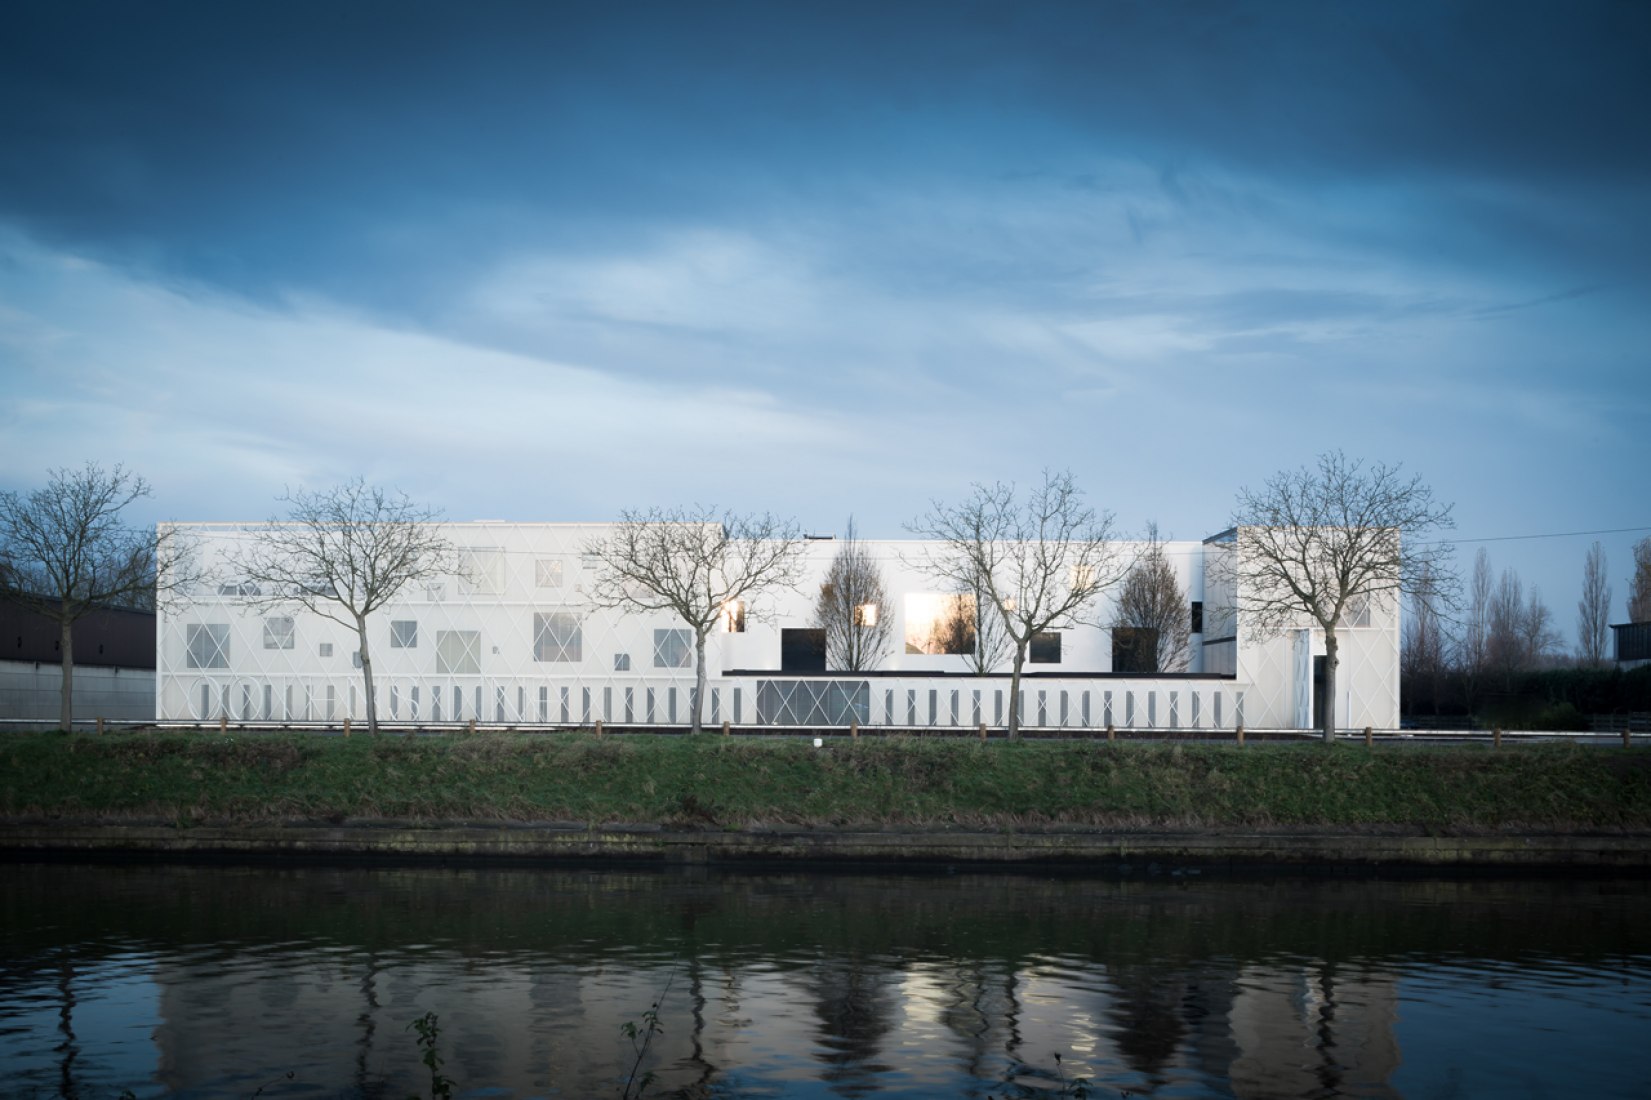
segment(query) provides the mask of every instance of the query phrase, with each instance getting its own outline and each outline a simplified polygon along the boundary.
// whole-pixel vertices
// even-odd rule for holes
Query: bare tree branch
[[[1235,572],[1238,608],[1247,633],[1254,638],[1273,637],[1308,620],[1323,631],[1326,645],[1323,735],[1327,743],[1334,738],[1338,629],[1347,615],[1368,607],[1397,608],[1401,592],[1440,605],[1449,605],[1455,592],[1449,543],[1422,541],[1418,536],[1453,526],[1450,505],[1439,504],[1419,477],[1404,478],[1401,466],[1366,465],[1337,451],[1321,455],[1314,466],[1276,474],[1259,490],[1241,489],[1233,515],[1239,543],[1228,567]]]
[[[1154,672],[1183,672],[1190,662],[1191,608],[1166,554],[1155,523],[1148,529],[1146,549],[1140,554],[1122,583],[1113,618],[1112,626],[1148,632],[1154,643]]]
[[[1601,542],[1594,541],[1585,560],[1584,581],[1582,596],[1578,603],[1578,656],[1585,665],[1598,666],[1604,664],[1607,645],[1612,590],[1607,580],[1607,563]]]
[[[439,511],[414,504],[405,494],[366,484],[359,478],[334,488],[311,492],[297,490],[278,499],[288,507],[285,518],[271,519],[232,560],[232,566],[243,581],[242,594],[252,606],[270,610],[300,608],[354,630],[358,639],[370,732],[377,733],[377,717],[367,625],[371,617],[413,583],[436,576],[464,574],[462,555],[438,529]]]
[[[598,572],[590,594],[595,606],[637,612],[667,612],[676,616],[692,632],[695,642],[696,689],[691,712],[691,730],[700,731],[706,684],[705,641],[710,632],[735,605],[743,605],[746,615],[760,619],[765,612],[752,601],[770,590],[795,587],[801,577],[803,540],[795,523],[766,514],[739,515],[698,507],[686,509],[653,509],[646,512],[626,511],[608,536],[587,545],[585,552],[597,558]]]
[[[894,618],[888,606],[888,593],[881,569],[867,548],[858,540],[854,522],[851,516],[844,537],[821,585],[815,608],[815,623],[825,634],[828,666],[838,670],[857,672],[876,669],[886,655],[892,640]]]
[[[151,494],[148,482],[118,464],[108,471],[91,462],[79,469],[52,469],[46,486],[26,495],[0,491],[0,590],[59,626],[62,667],[60,722],[65,732],[73,728],[73,624],[98,607],[153,608],[160,602],[182,599],[192,579],[191,549],[170,529],[129,528],[120,517],[125,507]],[[163,559],[170,564],[165,576],[157,581],[156,562]]]
[[[1105,589],[1118,581],[1123,573],[1111,513],[1098,513],[1086,504],[1070,473],[1045,470],[1041,485],[1018,497],[1013,484],[974,485],[972,496],[955,506],[933,501],[930,511],[907,526],[914,534],[941,544],[913,564],[960,592],[980,592],[987,607],[995,608],[1014,647],[1008,736],[1019,737],[1018,691],[1031,637],[1073,620]]]

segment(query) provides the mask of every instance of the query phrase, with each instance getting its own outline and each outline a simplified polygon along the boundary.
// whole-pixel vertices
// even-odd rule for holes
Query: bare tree
[[[821,585],[815,608],[815,623],[825,634],[827,659],[832,668],[855,672],[873,670],[882,662],[892,639],[894,618],[888,606],[888,593],[881,569],[867,547],[858,540],[855,524],[851,516],[844,537]]]
[[[1374,606],[1395,606],[1403,591],[1427,600],[1446,600],[1451,592],[1449,565],[1452,549],[1447,543],[1419,541],[1416,536],[1453,526],[1450,506],[1436,503],[1432,491],[1417,477],[1404,478],[1400,466],[1365,465],[1337,451],[1321,455],[1314,466],[1277,474],[1259,490],[1241,489],[1234,515],[1238,546],[1230,568],[1235,571],[1237,603],[1247,633],[1256,638],[1271,637],[1309,620],[1323,632],[1326,651],[1322,735],[1327,744],[1334,740],[1338,629],[1348,618]]]
[[[1634,573],[1630,583],[1627,611],[1629,622],[1651,622],[1651,536],[1638,541],[1633,547]]]
[[[954,640],[947,651],[966,654],[971,672],[984,676],[999,668],[1014,652],[1015,644],[1003,617],[998,611],[988,587],[980,577],[971,579],[962,590],[953,594],[947,627]]]
[[[1487,644],[1490,606],[1493,595],[1494,581],[1488,553],[1482,546],[1476,553],[1468,603],[1468,615],[1461,647],[1461,659],[1464,672],[1471,678],[1482,673],[1488,664]]]
[[[1401,691],[1408,695],[1425,686],[1433,714],[1438,714],[1440,685],[1449,661],[1449,642],[1439,609],[1432,600],[1411,598],[1411,614],[1405,623],[1401,640]]]
[[[957,505],[932,502],[930,511],[908,526],[913,533],[941,544],[916,564],[931,575],[951,583],[956,591],[980,591],[986,606],[997,610],[1013,648],[1008,737],[1019,737],[1019,685],[1032,637],[1071,620],[1108,587],[1117,582],[1123,571],[1110,513],[1098,513],[1086,504],[1070,473],[1045,470],[1041,485],[1018,498],[1013,484],[974,485],[972,496]]]
[[[1607,563],[1601,542],[1594,541],[1585,560],[1584,585],[1581,598],[1578,603],[1578,655],[1585,664],[1595,666],[1603,664],[1606,652],[1612,591],[1607,579]]]
[[[1539,590],[1533,589],[1527,599],[1519,576],[1512,568],[1504,570],[1490,602],[1487,631],[1486,654],[1488,667],[1499,675],[1505,687],[1511,687],[1514,675],[1518,672],[1536,667],[1559,647],[1560,639],[1552,624],[1552,614],[1541,598]]]
[[[693,633],[697,684],[691,708],[691,731],[700,731],[706,686],[705,642],[712,629],[737,607],[754,618],[761,613],[748,602],[773,589],[795,587],[801,577],[803,540],[795,523],[766,514],[738,515],[699,508],[625,512],[608,537],[590,543],[585,550],[596,558],[599,570],[590,595],[597,606],[621,610],[672,613]]]
[[[269,610],[298,607],[356,631],[370,733],[377,734],[378,724],[368,624],[372,616],[412,584],[432,577],[464,573],[461,555],[438,528],[439,511],[418,505],[398,491],[369,486],[359,478],[328,490],[290,492],[278,500],[287,505],[287,516],[267,522],[230,561],[241,581],[240,590],[251,605]]]
[[[64,468],[50,471],[46,487],[28,493],[0,492],[0,591],[59,626],[62,677],[59,722],[65,733],[73,728],[73,624],[97,608],[110,606],[151,608],[165,598],[182,598],[191,580],[188,557],[174,532],[127,526],[120,517],[126,506],[151,494],[148,482],[118,464],[108,470],[89,462],[78,470]],[[173,564],[164,579],[157,582],[156,563],[165,555]]]
[[[1112,622],[1113,627],[1144,631],[1153,642],[1154,672],[1183,672],[1190,660],[1191,608],[1166,554],[1155,523],[1148,526],[1146,545],[1122,582]]]

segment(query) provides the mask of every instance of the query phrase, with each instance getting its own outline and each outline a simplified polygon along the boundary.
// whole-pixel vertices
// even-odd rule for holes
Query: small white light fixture
[[[823,747],[823,739],[818,737],[813,739],[813,743],[815,748],[819,748]]]

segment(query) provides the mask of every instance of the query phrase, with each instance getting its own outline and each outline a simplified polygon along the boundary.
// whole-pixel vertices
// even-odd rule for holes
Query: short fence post
[[[344,737],[349,738],[351,731],[351,720],[347,715],[343,720],[343,728],[342,732]]]
[[[1236,743],[1239,748],[1245,746],[1245,728],[1240,724],[1235,729]]]
[[[105,731],[105,719],[101,716],[96,719],[96,731],[99,736],[103,735]]]
[[[1500,727],[1493,727],[1493,749],[1501,749],[1502,733]]]
[[[1373,732],[1372,727],[1367,725],[1364,729],[1364,739],[1366,747],[1371,747],[1373,744]]]
[[[986,724],[983,721],[978,724],[978,736],[981,741],[986,741],[988,738],[988,732]]]
[[[1106,728],[1106,739],[1108,743],[1113,743],[1115,739],[1115,727],[1109,722]]]
[[[850,730],[851,740],[857,740],[859,736],[859,725],[857,717],[851,717]]]
[[[1622,735],[1623,748],[1627,749],[1631,747],[1631,726],[1625,726]]]
[[[476,719],[472,718],[468,722],[467,730],[470,735],[474,735],[476,732]]]
[[[227,716],[220,716],[219,725],[219,731],[221,735],[227,733]]]
[[[722,724],[722,735],[726,737],[730,736],[730,723],[728,720],[724,720]]]
[[[594,735],[599,738],[603,736],[603,721],[600,719],[596,719],[594,723]]]

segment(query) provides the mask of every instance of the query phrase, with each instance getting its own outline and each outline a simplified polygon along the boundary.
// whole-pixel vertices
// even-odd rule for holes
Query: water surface
[[[1194,876],[1125,881],[1043,876],[234,866],[14,864],[0,867],[0,1091],[9,1096],[396,1097],[430,1093],[411,1021],[435,1012],[441,1054],[461,1096],[618,1096],[638,1057],[622,1030],[658,1003],[660,1027],[638,1068],[656,1073],[649,1097],[1044,1097],[1083,1077],[1097,1096],[1641,1097],[1651,1076],[1651,887],[1646,882],[1555,880],[1215,880]]]

